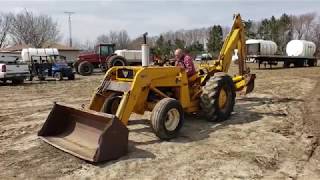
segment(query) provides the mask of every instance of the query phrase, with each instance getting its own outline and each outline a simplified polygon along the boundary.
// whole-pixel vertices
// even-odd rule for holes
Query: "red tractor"
[[[125,66],[133,63],[134,62],[141,62],[140,58],[132,59],[130,59],[129,63],[125,56],[118,55],[120,54],[116,52],[115,51],[115,44],[100,44],[95,47],[95,52],[85,53],[81,54],[78,58],[74,64],[75,71],[79,74],[84,76],[89,75],[93,73],[94,68],[100,68],[104,71],[114,66]],[[126,50],[130,52],[132,52],[130,50]],[[124,50],[119,50],[122,51]]]

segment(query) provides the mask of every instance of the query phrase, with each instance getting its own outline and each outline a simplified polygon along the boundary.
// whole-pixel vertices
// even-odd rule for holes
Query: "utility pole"
[[[69,46],[72,47],[72,35],[71,20],[71,15],[75,13],[76,12],[65,11],[67,12],[63,12],[68,15],[68,19],[69,31]]]

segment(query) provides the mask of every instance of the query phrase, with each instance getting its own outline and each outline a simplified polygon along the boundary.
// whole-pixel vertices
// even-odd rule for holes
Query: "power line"
[[[69,46],[72,47],[72,34],[71,19],[71,15],[75,13],[76,12],[65,11],[67,12],[63,12],[68,15],[68,19],[69,29]]]

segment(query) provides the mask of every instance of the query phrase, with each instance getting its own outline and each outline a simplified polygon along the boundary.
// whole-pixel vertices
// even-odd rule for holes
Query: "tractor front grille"
[[[134,77],[134,73],[133,69],[121,68],[120,67],[117,71],[117,78],[126,79],[133,79]]]

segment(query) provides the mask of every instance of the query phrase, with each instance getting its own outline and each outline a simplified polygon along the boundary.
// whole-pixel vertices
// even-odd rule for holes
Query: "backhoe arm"
[[[236,14],[234,18],[234,22],[229,34],[227,36],[225,40],[219,55],[219,59],[222,69],[222,71],[227,73],[229,69],[231,62],[232,56],[235,49],[238,49],[239,67],[239,75],[244,75],[244,74],[246,70],[245,63],[245,59],[246,53],[244,28],[240,14]]]

